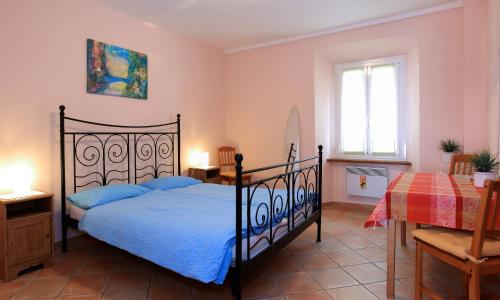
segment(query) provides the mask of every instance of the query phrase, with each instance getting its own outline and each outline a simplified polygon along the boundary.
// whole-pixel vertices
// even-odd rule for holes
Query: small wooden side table
[[[203,181],[205,183],[211,183],[220,184],[220,167],[216,166],[209,166],[207,167],[195,167],[189,168],[188,173],[189,176]]]
[[[0,194],[0,280],[7,281],[17,278],[19,272],[36,265],[42,265],[45,267],[53,265],[53,255],[54,251],[53,234],[53,222],[52,218],[53,212],[53,194],[41,193],[22,197],[12,198],[4,198]]]

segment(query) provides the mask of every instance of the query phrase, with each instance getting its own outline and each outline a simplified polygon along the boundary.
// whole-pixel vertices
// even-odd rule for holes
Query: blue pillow
[[[84,209],[88,209],[108,203],[114,202],[123,199],[135,197],[151,191],[151,190],[145,187],[137,185],[129,184],[116,184],[114,185],[102,186],[89,189],[73,194],[67,197],[71,202],[79,207]]]
[[[185,187],[193,185],[202,183],[202,181],[194,178],[183,176],[171,176],[167,177],[162,177],[147,181],[139,184],[150,189],[155,190],[155,189],[162,190],[166,190]]]

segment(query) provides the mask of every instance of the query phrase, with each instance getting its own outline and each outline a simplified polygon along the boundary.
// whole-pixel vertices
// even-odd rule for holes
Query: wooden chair
[[[499,202],[500,180],[486,180],[483,192],[479,205],[474,231],[472,232],[434,227],[416,230],[412,232],[416,241],[416,263],[415,300],[421,300],[424,293],[432,299],[444,299],[423,284],[423,251],[444,262],[464,272],[464,290],[468,295],[468,299],[475,300],[480,299],[480,275],[500,273],[500,228],[495,227],[495,221],[499,214],[500,206]],[[496,199],[492,198],[496,192]]]
[[[452,157],[449,170],[449,175],[466,175],[471,176],[473,175],[473,171],[471,161],[472,155],[470,154],[456,154],[452,156]]]
[[[234,184],[236,180],[236,175],[235,168],[236,164],[235,160],[236,148],[229,146],[223,146],[218,148],[219,164],[221,170],[220,174],[221,182],[226,182],[230,185]],[[249,183],[251,182],[251,174],[247,174],[242,176],[242,181]]]

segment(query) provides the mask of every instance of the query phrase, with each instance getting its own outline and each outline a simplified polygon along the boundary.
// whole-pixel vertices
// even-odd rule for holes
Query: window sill
[[[412,164],[410,161],[400,160],[375,159],[357,158],[329,158],[328,157],[327,162],[334,163],[353,163],[374,164],[396,165],[398,165],[411,166]]]

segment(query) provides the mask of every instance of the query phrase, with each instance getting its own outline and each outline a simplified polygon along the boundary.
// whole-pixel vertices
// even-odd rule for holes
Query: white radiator
[[[362,167],[348,166],[346,169],[346,176],[347,194],[352,195],[378,198],[382,197],[385,193],[387,188],[388,182],[388,169],[384,168]]]

